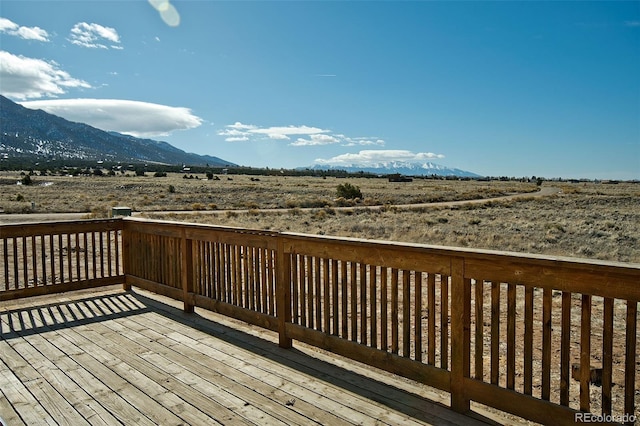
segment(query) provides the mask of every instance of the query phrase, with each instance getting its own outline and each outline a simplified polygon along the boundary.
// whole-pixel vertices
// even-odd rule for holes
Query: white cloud
[[[55,96],[63,94],[70,88],[91,88],[88,82],[71,77],[67,72],[60,69],[57,63],[21,56],[17,56],[5,51],[0,51],[0,79],[2,83],[0,87],[1,93],[7,97],[22,100],[47,96]]]
[[[291,135],[315,135],[328,132],[328,130],[324,130],[319,128],[306,126],[276,126],[264,128],[249,124],[244,124],[240,122],[233,123],[235,124],[228,125],[223,129],[216,133],[221,136],[227,136],[226,141],[243,141],[264,139],[283,140],[289,140]]]
[[[49,35],[46,30],[38,27],[29,27],[21,26],[15,23],[8,19],[0,17],[0,32],[19,37],[23,39],[30,40],[35,40],[39,41],[48,42],[49,40]]]
[[[640,20],[637,20],[633,21],[625,21],[625,26],[632,27],[640,27]]]
[[[311,135],[328,132],[328,130],[324,130],[319,128],[306,126],[301,126],[272,127],[264,128],[256,128],[248,130],[250,133],[267,135],[271,139],[290,139],[289,136],[294,135]]]
[[[308,146],[316,146],[336,144],[340,144],[344,146],[367,145],[373,145],[382,146],[386,143],[381,138],[359,137],[348,137],[343,134],[332,134],[330,130],[305,125],[295,126],[291,125],[287,126],[281,126],[261,127],[250,124],[244,124],[240,122],[236,122],[233,124],[227,125],[216,133],[220,136],[225,136],[225,140],[229,142],[255,141],[266,140],[290,140],[292,136],[300,136],[288,145],[299,147]]]
[[[69,41],[73,44],[89,48],[116,49],[123,49],[120,45],[120,38],[117,32],[114,28],[107,27],[94,23],[81,22],[76,24],[71,30]]]
[[[379,138],[373,137],[362,137],[352,138],[341,135],[344,140],[343,146],[365,146],[369,145],[384,146],[385,141]]]
[[[203,120],[192,113],[190,109],[181,107],[174,107],[144,102],[112,99],[68,99],[64,100],[31,101],[22,103],[25,107],[33,109],[41,109],[49,113],[60,116],[70,121],[81,122],[103,130],[114,131],[138,137],[148,137],[165,136],[173,131],[189,129],[200,126]]]
[[[428,160],[444,158],[443,154],[436,154],[428,152],[424,153],[416,153],[406,150],[363,150],[357,153],[348,153],[339,155],[329,159],[316,159],[314,163],[326,165],[346,165],[356,164],[364,166],[371,165],[382,162],[391,162],[395,161],[404,162],[420,162]]]
[[[323,134],[311,134],[309,139],[299,138],[294,142],[289,145],[294,146],[308,146],[327,145],[340,143],[340,139],[334,136]]]

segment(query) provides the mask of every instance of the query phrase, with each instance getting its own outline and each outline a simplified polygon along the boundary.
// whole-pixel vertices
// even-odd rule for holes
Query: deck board
[[[140,290],[127,293],[114,286],[96,291],[83,291],[0,303],[0,416],[11,425],[31,424],[149,424],[193,424],[269,425],[350,424],[426,425],[487,424],[455,413],[439,402],[442,397],[416,383],[298,344],[292,349],[279,349],[275,333],[199,310],[194,314],[185,314],[173,303]]]

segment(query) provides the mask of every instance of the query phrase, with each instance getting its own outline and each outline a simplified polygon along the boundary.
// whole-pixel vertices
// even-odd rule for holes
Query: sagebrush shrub
[[[347,199],[353,199],[358,198],[362,199],[363,197],[362,193],[359,187],[356,186],[349,183],[345,183],[337,186],[337,197],[339,198],[341,197]]]

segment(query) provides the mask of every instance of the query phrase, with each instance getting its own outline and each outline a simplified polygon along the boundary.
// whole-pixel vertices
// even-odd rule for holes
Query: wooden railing
[[[640,265],[441,247],[228,228],[126,218],[120,226],[107,220],[103,225],[121,229],[125,287],[137,286],[183,301],[187,312],[198,306],[278,332],[281,347],[289,347],[295,339],[450,392],[452,409],[467,413],[474,401],[544,424],[574,424],[576,420],[602,420],[616,423],[633,422],[639,402],[638,305],[640,298]],[[21,249],[5,243],[3,259],[14,259]],[[14,262],[5,274],[18,276],[23,264]],[[0,226],[2,239],[21,239],[13,228],[10,235]]]
[[[5,225],[0,226],[0,258],[2,262],[0,269],[0,301],[14,298],[47,294],[124,282],[123,268],[121,258],[122,251],[121,230],[124,223],[120,220],[87,220],[85,221]]]

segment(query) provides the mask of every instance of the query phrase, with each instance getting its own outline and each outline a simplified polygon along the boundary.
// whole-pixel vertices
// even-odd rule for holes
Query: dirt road
[[[522,193],[490,198],[455,201],[400,205],[393,205],[394,208],[400,210],[414,210],[429,207],[451,207],[472,204],[479,204],[488,202],[510,200],[521,198],[541,197],[553,195],[560,193],[560,189],[556,187],[542,187],[538,192],[532,193]],[[69,220],[78,220],[87,218],[88,213],[29,213],[25,214],[0,214],[0,225],[5,224],[26,223],[56,221]],[[183,210],[179,211],[154,211],[134,212],[133,216],[143,213],[147,214],[160,213],[182,214],[186,215],[195,213],[200,214],[225,214],[230,211],[236,213],[243,213],[248,210]],[[353,207],[333,207],[334,210],[373,209],[380,209],[386,206],[357,206]],[[270,213],[279,214],[291,210],[287,208],[281,209],[264,209],[258,210],[262,213]],[[317,208],[301,208],[302,211],[311,210],[317,210]]]

